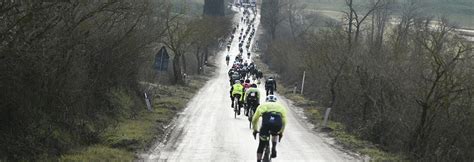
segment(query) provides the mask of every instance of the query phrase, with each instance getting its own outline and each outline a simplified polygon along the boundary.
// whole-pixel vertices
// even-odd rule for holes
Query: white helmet
[[[235,80],[235,84],[239,84],[240,82],[240,80]]]
[[[266,102],[276,102],[277,101],[277,97],[274,95],[270,95],[266,97]]]

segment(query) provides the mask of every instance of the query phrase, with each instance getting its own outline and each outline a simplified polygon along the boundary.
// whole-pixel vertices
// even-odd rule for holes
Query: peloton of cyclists
[[[250,48],[251,42],[255,34],[255,28],[253,24],[255,20],[255,16],[253,19],[249,18],[250,13],[246,13],[241,19],[241,24],[248,24],[241,27],[238,25],[233,29],[233,33],[239,31],[240,33],[238,42],[238,51],[234,61],[228,72],[229,80],[231,88],[230,89],[231,107],[237,106],[237,114],[240,115],[241,108],[244,108],[244,113],[249,119],[253,127],[253,135],[255,139],[259,132],[259,142],[257,150],[257,161],[261,161],[262,159],[264,149],[271,144],[271,158],[275,158],[277,155],[277,150],[276,148],[278,140],[281,140],[287,121],[286,116],[286,109],[284,106],[277,102],[277,97],[273,95],[277,88],[275,79],[273,77],[269,77],[265,82],[264,88],[267,96],[264,103],[260,103],[261,94],[256,84],[252,84],[251,79],[259,84],[261,79],[263,78],[263,72],[252,62],[245,62],[242,56],[246,54],[249,60],[251,55]],[[249,116],[249,108],[253,108],[254,116]],[[228,54],[226,57],[226,64],[229,65],[230,57]],[[263,122],[259,128],[258,123],[261,117]],[[234,105],[234,99],[238,99],[237,105]],[[230,43],[227,47],[227,51],[230,51]]]

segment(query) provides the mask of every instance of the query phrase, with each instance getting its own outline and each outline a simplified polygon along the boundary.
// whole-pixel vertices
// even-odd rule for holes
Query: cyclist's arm
[[[283,123],[282,128],[280,132],[281,133],[283,133],[285,129],[287,121],[287,117],[286,119],[287,115],[286,112],[286,108],[282,106],[281,105],[282,109],[282,113],[281,111],[282,119],[282,125]]]
[[[261,101],[260,100],[260,91],[258,89],[257,94],[257,101]],[[258,102],[258,103],[259,103],[260,102]]]
[[[254,115],[252,119],[253,130],[256,131],[258,131],[259,127],[258,129],[258,122],[261,115],[261,110],[262,112],[263,106],[261,105],[259,106],[258,106]]]

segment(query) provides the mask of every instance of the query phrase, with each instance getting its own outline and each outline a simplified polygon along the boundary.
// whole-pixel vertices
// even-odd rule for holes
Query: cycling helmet
[[[237,84],[241,83],[240,80],[235,80],[235,84]]]
[[[266,102],[276,102],[277,101],[277,97],[274,95],[270,95],[266,97]]]
[[[247,79],[246,78],[245,83],[250,83],[250,81],[251,80]]]
[[[272,75],[271,77],[270,75],[269,79],[273,79]]]
[[[250,87],[255,88],[257,88],[257,84],[254,83],[253,85],[252,83]]]
[[[232,73],[235,75],[239,75],[239,73],[237,72]]]

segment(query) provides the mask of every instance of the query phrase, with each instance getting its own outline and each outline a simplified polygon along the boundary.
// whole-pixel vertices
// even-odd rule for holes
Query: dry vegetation
[[[383,150],[398,154],[403,154],[410,159],[428,161],[473,161],[474,151],[472,134],[474,134],[474,97],[474,65],[472,44],[453,34],[453,26],[444,18],[439,26],[430,26],[431,17],[419,12],[419,4],[413,2],[403,3],[381,0],[371,0],[362,5],[349,0],[345,1],[345,18],[343,22],[329,22],[323,27],[316,28],[315,24],[320,24],[317,19],[306,19],[302,21],[291,21],[305,15],[295,1],[274,0],[269,3],[262,3],[262,24],[268,36],[262,39],[263,59],[272,69],[280,74],[281,81],[291,85],[299,83],[304,70],[307,75],[305,90],[305,96],[314,100],[323,107],[332,107],[332,119],[343,124],[343,129],[360,138],[370,141]],[[387,25],[391,14],[401,14],[401,22],[393,28]],[[272,15],[282,15],[286,18],[275,22],[264,21],[264,19],[273,19]],[[403,6],[395,10],[392,6]]]
[[[0,159],[17,160],[47,159],[58,157],[67,152],[78,150],[95,154],[101,150],[114,155],[124,150],[115,150],[103,145],[106,132],[115,127],[124,129],[122,133],[134,138],[134,123],[141,123],[146,110],[143,101],[143,89],[139,82],[148,82],[155,83],[157,78],[152,68],[154,55],[161,46],[166,45],[174,63],[175,73],[161,73],[159,78],[173,81],[164,83],[183,83],[181,73],[198,74],[200,69],[218,46],[219,41],[230,29],[230,19],[225,17],[211,18],[202,15],[202,9],[189,8],[197,5],[165,0],[155,1],[148,0],[133,2],[113,0],[109,1],[0,1],[0,90],[0,154]],[[125,149],[129,151],[144,145],[140,142],[136,148]],[[98,146],[86,149],[76,149],[88,146]],[[151,122],[157,119],[143,119]],[[199,11],[199,14],[186,11]],[[152,127],[145,129],[157,129]],[[157,116],[147,116],[153,118]],[[141,136],[136,137],[141,140]]]

